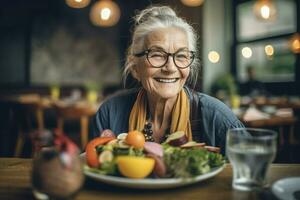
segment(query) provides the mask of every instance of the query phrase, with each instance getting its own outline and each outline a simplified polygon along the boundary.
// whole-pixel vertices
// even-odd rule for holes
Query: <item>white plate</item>
[[[217,175],[219,173],[223,170],[225,165],[222,165],[222,166],[211,169],[211,171],[205,174],[201,175],[191,178],[166,178],[156,179],[152,178],[138,179],[132,179],[123,177],[119,177],[106,175],[97,174],[87,170],[84,170],[84,173],[86,176],[98,181],[112,185],[130,188],[151,189],[156,189],[173,188],[187,185],[203,181]],[[84,157],[84,154],[80,156]]]
[[[298,191],[299,193],[300,191],[300,177],[292,177],[290,178],[286,178],[276,181],[272,186],[272,191],[279,199],[284,200],[296,200],[294,193]]]

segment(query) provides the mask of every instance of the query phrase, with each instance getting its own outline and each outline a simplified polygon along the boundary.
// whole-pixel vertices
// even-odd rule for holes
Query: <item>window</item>
[[[259,19],[255,16],[254,11],[254,5],[255,1],[251,1],[240,4],[237,7],[237,37],[239,41],[251,40],[284,34],[292,33],[296,32],[296,28],[297,23],[296,18],[296,5],[294,0],[286,0],[282,1],[276,0],[278,1],[273,1],[276,9],[276,18],[271,20],[265,20]]]
[[[297,71],[296,66],[299,61],[297,61],[299,54],[295,54],[291,51],[290,44],[290,38],[298,30],[297,23],[297,2],[294,0],[287,0],[283,1],[277,0],[273,0],[276,10],[276,16],[274,19],[266,20],[259,19],[255,16],[253,8],[256,1],[240,1],[236,0],[234,5],[236,10],[235,25],[235,36],[234,41],[235,57],[233,70],[239,82],[244,82],[247,80],[246,73],[246,68],[249,66],[255,67],[256,71],[257,79],[263,82],[276,84],[289,83],[296,85],[297,77]]]
[[[239,82],[243,82],[247,81],[246,70],[247,66],[254,66],[256,73],[256,77],[259,81],[264,82],[282,82],[295,81],[295,70],[296,56],[291,51],[289,45],[289,38],[282,38],[278,39],[274,39],[248,43],[242,43],[237,46],[237,70],[238,78]],[[247,49],[248,47],[249,54],[243,55],[243,50]]]

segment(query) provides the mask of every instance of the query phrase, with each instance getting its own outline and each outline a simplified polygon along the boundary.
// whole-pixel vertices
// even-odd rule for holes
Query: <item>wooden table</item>
[[[74,199],[77,200],[118,200],[133,200],[137,199],[150,200],[181,200],[204,199],[202,200],[227,199],[235,200],[252,199],[274,199],[273,194],[268,190],[261,192],[241,192],[233,190],[231,186],[232,174],[231,164],[227,164],[222,172],[216,176],[205,181],[192,185],[173,189],[153,190],[139,190],[119,188],[102,184],[88,178],[83,188]],[[34,199],[31,188],[31,159],[9,158],[0,158],[0,199],[11,200]],[[293,176],[300,176],[300,164],[272,164],[269,175],[269,182],[272,183],[281,178]]]
[[[242,98],[241,105],[244,106],[249,106],[252,104],[256,105],[257,107],[268,106],[275,106],[278,108],[287,108],[300,109],[300,102],[299,98],[292,100],[287,97],[265,97],[257,97],[250,99],[246,96],[245,96],[243,97]],[[244,100],[247,99],[246,101]]]
[[[293,116],[284,117],[276,116],[271,116],[270,118],[266,119],[255,120],[249,121],[242,121],[246,126],[255,127],[255,128],[259,127],[276,126],[282,126],[286,125],[290,126],[295,124],[297,122],[297,118]]]
[[[271,117],[267,119],[263,119],[250,121],[245,121],[242,119],[240,119],[244,124],[246,127],[257,128],[261,128],[278,127],[280,140],[279,141],[280,145],[283,145],[287,143],[288,145],[292,144],[296,144],[297,142],[295,135],[294,128],[295,130],[295,124],[296,124],[298,120],[297,117],[293,116],[284,117],[276,116],[271,116]],[[284,127],[288,127],[289,128],[288,135],[288,139],[289,140],[285,141],[284,133],[285,135]]]

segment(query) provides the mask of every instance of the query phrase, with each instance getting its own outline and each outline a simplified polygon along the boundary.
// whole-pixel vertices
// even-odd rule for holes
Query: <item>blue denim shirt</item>
[[[191,121],[192,127],[192,131],[201,131],[201,141],[196,142],[204,142],[208,145],[213,146],[217,146],[221,148],[221,151],[224,155],[226,140],[226,133],[229,128],[245,127],[237,118],[231,110],[222,102],[215,98],[199,92],[195,92],[196,99],[201,107],[199,107],[199,119],[194,119]],[[139,89],[135,88],[136,89],[124,90],[106,99],[100,107],[93,120],[92,137],[98,137],[101,132],[106,129],[110,129],[117,135],[124,132],[128,132],[128,124],[130,113],[137,96]],[[198,120],[202,125],[200,130],[193,129],[193,124],[197,123]],[[184,86],[184,88],[191,100],[192,97],[192,90]]]

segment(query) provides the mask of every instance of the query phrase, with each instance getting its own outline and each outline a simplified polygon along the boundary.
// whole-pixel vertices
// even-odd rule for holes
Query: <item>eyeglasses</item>
[[[172,56],[175,66],[182,69],[186,68],[190,66],[194,60],[195,56],[195,54],[193,51],[189,51],[185,49],[181,49],[174,53],[168,53],[162,50],[156,49],[149,49],[134,55],[138,57],[141,57],[145,55],[149,63],[155,68],[160,68],[162,67],[168,62],[169,56]]]

